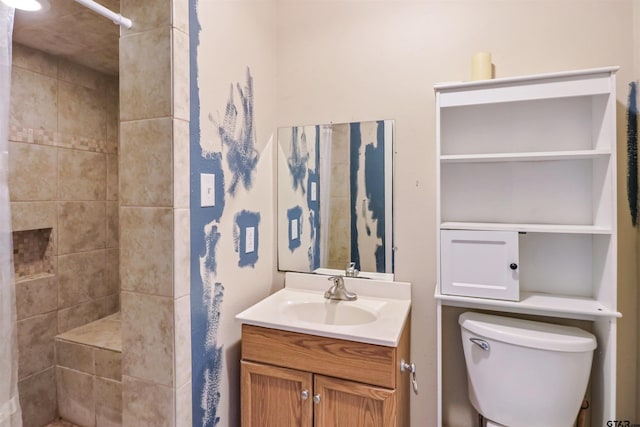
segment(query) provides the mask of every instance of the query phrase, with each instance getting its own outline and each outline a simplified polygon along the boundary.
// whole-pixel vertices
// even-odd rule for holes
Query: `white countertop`
[[[333,301],[324,298],[324,293],[331,285],[326,276],[301,273],[286,273],[285,287],[240,313],[236,317],[241,323],[270,328],[393,347],[397,346],[410,309],[411,301],[410,284],[405,282],[393,282],[368,279],[344,278],[345,285],[348,290],[356,293],[359,298],[355,301]],[[372,321],[356,324],[332,324],[302,321],[291,316],[287,309],[296,304],[321,304],[331,309],[342,308],[362,310],[372,314]]]

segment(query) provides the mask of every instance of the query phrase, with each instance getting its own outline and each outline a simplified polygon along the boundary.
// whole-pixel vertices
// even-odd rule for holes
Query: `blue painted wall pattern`
[[[357,213],[356,205],[357,201],[355,197],[358,187],[358,174],[360,167],[360,163],[359,158],[362,141],[360,129],[360,123],[350,123],[349,156],[350,154],[350,173],[349,177],[350,181],[350,197],[351,251],[351,262],[354,262],[357,269],[361,270],[360,256],[358,246],[358,240]]]
[[[377,245],[375,253],[377,272],[385,272],[385,196],[384,192],[385,184],[384,180],[385,174],[385,161],[384,157],[385,147],[385,126],[384,121],[377,121],[376,144],[370,143],[365,146],[365,192],[368,203],[367,207],[376,223],[375,235],[381,239],[381,244]],[[367,232],[371,233],[370,227],[367,227]]]
[[[241,124],[237,132],[238,110],[234,102],[234,94],[233,85],[231,85],[223,120],[219,124],[209,113],[209,117],[218,130],[223,146],[227,148],[226,159],[232,175],[228,191],[233,197],[236,193],[238,184],[242,183],[247,190],[251,190],[253,175],[259,159],[259,155],[255,147],[256,143],[256,135],[254,126],[253,81],[249,68],[246,70],[246,84],[243,89],[238,82],[236,86],[240,97],[243,112]]]
[[[321,263],[320,256],[320,228],[321,224],[320,209],[320,200],[322,195],[320,193],[320,178],[319,167],[320,161],[319,157],[320,153],[320,126],[315,126],[315,140],[314,144],[315,150],[315,154],[314,169],[308,169],[308,182],[307,203],[309,210],[310,233],[311,243],[308,252],[309,266],[310,272],[320,267]],[[313,187],[316,191],[310,191]]]
[[[226,193],[234,198],[241,186],[250,192],[259,157],[256,147],[256,138],[253,91],[253,79],[248,67],[244,88],[239,83],[235,85],[241,104],[241,116],[235,102],[233,84],[226,103],[224,118],[218,123],[208,115],[222,142],[222,152],[206,152],[201,148],[200,91],[198,85],[198,58],[201,28],[197,12],[198,0],[189,0],[190,14],[190,75],[191,81],[190,148],[191,192],[190,196],[191,277],[192,374],[192,397],[193,425],[208,427],[216,426],[221,423],[220,404],[224,345],[218,341],[219,322],[225,287],[216,277],[220,275],[220,271],[245,267],[254,267],[258,261],[260,213],[241,210],[232,219],[223,213],[227,204]],[[238,266],[218,265],[216,254],[219,243],[225,237],[233,236],[238,242]],[[200,173],[215,174],[215,206],[200,208]],[[247,254],[244,245],[247,227],[254,227],[254,250]],[[230,176],[227,188],[223,161],[227,165]]]
[[[294,207],[287,210],[288,228],[288,249],[292,252],[296,249],[301,246],[302,224],[302,208],[298,205]]]
[[[360,122],[350,123],[350,179],[351,249],[351,261],[356,262],[356,268],[361,269],[361,258],[358,241],[359,233],[374,234],[382,242],[376,246],[375,253],[376,272],[385,272],[385,215],[384,174],[385,163],[384,159],[385,143],[385,121],[377,121],[375,141],[367,143],[363,142]],[[366,197],[362,202],[363,206],[356,207],[358,190],[358,177],[360,173],[364,173],[364,190]],[[362,213],[364,221],[364,229],[358,228],[357,211]],[[365,213],[370,212],[371,218],[376,223],[373,231]],[[364,156],[364,171],[360,171],[360,160],[361,152]]]
[[[320,217],[320,204],[321,196],[320,192],[319,155],[320,125],[312,128],[315,135],[313,146],[310,148],[306,128],[301,126],[291,128],[291,135],[287,160],[291,186],[294,192],[299,190],[304,199],[308,211],[307,220],[309,227],[310,245],[306,248],[309,268],[313,270],[320,267],[320,241],[319,237]],[[299,234],[294,241],[291,230],[291,221],[297,218],[298,211],[291,207],[287,212],[289,227],[289,250],[293,252],[302,246]],[[313,157],[309,154],[312,148]],[[299,214],[303,214],[301,207]],[[301,228],[301,219],[298,224]],[[309,167],[313,162],[313,168]]]
[[[309,159],[309,156],[306,139],[306,134],[303,127],[292,127],[292,131],[290,148],[290,152],[287,161],[292,181],[292,189],[297,190],[299,186],[303,195],[305,194],[304,182],[307,171],[307,163]]]
[[[239,254],[238,267],[254,266],[258,260],[259,233],[260,213],[243,210],[235,215],[234,241],[236,250]],[[253,242],[252,247],[248,248],[247,243],[248,240]],[[248,239],[247,237],[250,232],[253,233],[253,237]]]

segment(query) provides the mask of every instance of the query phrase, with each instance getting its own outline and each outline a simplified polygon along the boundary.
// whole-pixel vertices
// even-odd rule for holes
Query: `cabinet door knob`
[[[301,392],[301,396],[302,400],[306,400],[309,396],[309,394],[308,390],[304,390]]]
[[[516,270],[518,267],[519,266],[515,263],[511,263],[509,267],[510,267],[511,270]]]
[[[321,399],[321,398],[320,394],[317,394],[313,396],[313,402],[317,404],[320,403]]]

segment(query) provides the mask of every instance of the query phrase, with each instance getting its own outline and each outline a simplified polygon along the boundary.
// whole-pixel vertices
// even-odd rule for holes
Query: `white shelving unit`
[[[438,329],[438,425],[443,426],[443,367],[443,310],[448,306],[500,312],[553,317],[561,324],[563,319],[578,319],[590,321],[598,341],[591,377],[591,417],[593,426],[603,425],[615,416],[616,318],[621,316],[616,307],[617,280],[616,227],[616,118],[615,73],[618,67],[594,69],[462,83],[436,84],[436,120],[438,193],[437,222],[438,268],[436,289]],[[501,243],[508,242],[509,250],[495,250],[494,234]],[[505,298],[500,295],[500,281],[507,278]],[[485,298],[483,288],[491,289]]]

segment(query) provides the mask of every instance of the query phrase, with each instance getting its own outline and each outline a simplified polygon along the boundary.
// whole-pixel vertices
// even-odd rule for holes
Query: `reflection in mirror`
[[[350,262],[354,262],[360,277],[374,277],[378,279],[393,279],[392,157],[393,149],[393,120],[290,127],[278,129],[278,188],[277,192],[278,250],[278,270],[332,274],[344,274]]]

